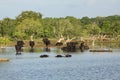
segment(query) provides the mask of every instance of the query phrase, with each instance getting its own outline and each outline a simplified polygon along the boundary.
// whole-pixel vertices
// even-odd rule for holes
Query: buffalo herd
[[[70,42],[66,43],[66,46],[63,46],[63,43],[61,42],[58,43],[58,42],[54,45],[58,47],[59,45],[61,49],[62,50],[68,52],[75,52],[79,50],[79,51],[84,52],[84,50],[88,50],[89,48],[89,46],[83,41],[79,43],[77,42]],[[22,47],[24,46],[24,42],[21,40],[17,41],[17,42],[15,46],[16,52],[17,55],[21,54],[23,48]],[[43,40],[42,40],[45,45],[44,50],[46,51],[50,51],[50,45],[51,43],[49,39],[45,37],[44,36]],[[35,42],[33,41],[29,41],[29,46],[31,47],[31,51],[32,53],[34,49],[33,49],[35,45]],[[72,56],[68,54],[64,56],[65,57],[70,57]],[[42,55],[39,57],[49,57],[46,55]],[[54,56],[56,57],[64,57],[62,55],[56,55],[58,56]]]

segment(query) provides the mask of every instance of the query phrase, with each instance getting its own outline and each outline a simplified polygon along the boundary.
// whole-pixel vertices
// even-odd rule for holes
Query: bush
[[[0,37],[0,44],[1,46],[5,46],[10,42],[9,38],[4,37]]]

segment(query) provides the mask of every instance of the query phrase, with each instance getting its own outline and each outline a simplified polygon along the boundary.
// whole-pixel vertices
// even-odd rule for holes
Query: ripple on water
[[[5,63],[0,63],[0,80],[119,80],[120,78],[120,54],[108,53],[103,53],[101,54],[85,52],[85,53],[73,54],[71,58],[64,58],[66,57],[59,58],[55,58],[55,53],[50,52],[52,53],[48,54],[50,53],[44,53],[50,55],[50,57],[46,58],[39,58],[39,55],[41,54],[36,53],[32,53],[32,55],[28,53],[20,55],[21,56],[15,56],[14,54],[10,55],[7,56],[10,57],[10,61]],[[5,55],[7,58],[6,54]],[[3,54],[2,56],[4,56]]]

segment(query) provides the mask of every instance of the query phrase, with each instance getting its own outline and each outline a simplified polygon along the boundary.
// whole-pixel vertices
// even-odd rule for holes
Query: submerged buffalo
[[[66,57],[72,57],[72,55],[68,54],[66,55],[64,56]]]
[[[40,55],[41,58],[45,58],[50,57],[48,55],[44,54],[45,55]]]
[[[57,55],[54,57],[64,57],[61,55]]]

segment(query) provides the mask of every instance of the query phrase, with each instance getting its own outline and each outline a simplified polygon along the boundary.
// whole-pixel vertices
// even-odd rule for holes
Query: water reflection
[[[0,53],[6,53],[6,48],[0,48]]]
[[[38,52],[36,53],[45,52],[51,52],[51,51],[56,53],[58,54],[62,54],[69,53],[64,51],[60,48],[55,47],[57,48],[48,48],[50,49],[46,48],[42,48],[38,47],[33,48],[27,47],[23,47],[23,52],[22,53],[28,52],[29,54],[29,52],[32,53]],[[115,51],[120,51],[120,43],[95,43],[95,45],[94,49],[111,49]],[[4,53],[4,54],[12,52],[14,53],[15,51],[16,50],[12,47],[8,47],[6,48],[0,48],[0,52],[1,54]],[[75,51],[78,52],[80,52],[80,50]],[[73,52],[68,52],[71,53],[75,53]],[[90,48],[91,48],[91,47],[90,46]]]
[[[48,52],[52,51],[49,49],[51,48],[43,48],[43,51]]]
[[[33,53],[35,51],[34,48],[30,48],[29,52]]]
[[[2,49],[4,53],[2,53],[1,52],[0,57],[5,57],[10,59],[10,62],[0,63],[0,80],[119,80],[120,78],[120,57],[119,50],[117,53],[116,49],[120,48],[119,47],[115,49],[116,48],[112,49],[115,51],[108,53],[110,52],[102,53],[92,53],[88,51],[82,52],[79,51],[75,52],[65,52],[63,51],[59,48],[50,48],[50,52],[45,51],[44,48],[34,48],[34,49],[31,53],[31,48],[23,48],[24,50],[21,55],[16,56],[14,47],[8,47],[4,49]],[[69,58],[64,57],[60,58],[58,58],[54,57],[59,54],[65,56],[66,54],[70,54],[73,56]],[[50,56],[47,58],[40,58],[40,55],[44,55],[42,54],[46,54]]]
[[[116,43],[106,42],[104,43],[96,43],[96,45],[102,48],[120,48],[120,43]]]

